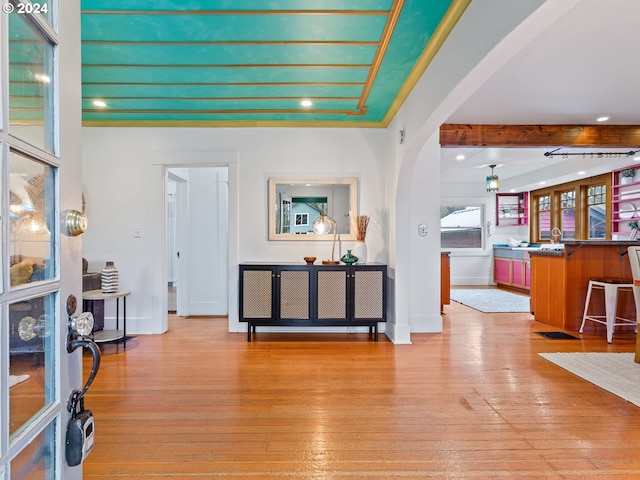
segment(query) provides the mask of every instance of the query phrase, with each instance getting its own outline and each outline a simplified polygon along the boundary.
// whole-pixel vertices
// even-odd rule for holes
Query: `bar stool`
[[[579,332],[583,334],[584,326],[587,320],[606,325],[607,341],[611,344],[614,331],[616,326],[633,325],[637,334],[637,323],[636,319],[629,319],[617,316],[618,300],[618,291],[627,291],[633,293],[633,284],[621,279],[591,279],[589,282],[582,323]],[[593,290],[601,290],[604,292],[605,306],[605,315],[588,315]]]

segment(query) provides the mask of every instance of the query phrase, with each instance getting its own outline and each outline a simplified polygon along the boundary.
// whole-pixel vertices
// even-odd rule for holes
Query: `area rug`
[[[9,378],[9,383],[10,387],[12,387],[29,379],[30,375],[26,374],[24,375],[17,375],[19,376],[14,375],[10,375]]]
[[[608,391],[640,407],[640,364],[634,363],[634,353],[579,353],[540,353],[539,355],[549,361],[588,381],[603,389]]]
[[[451,289],[450,294],[451,299],[457,302],[485,313],[520,312],[530,312],[530,300],[528,296],[520,295],[497,289]]]

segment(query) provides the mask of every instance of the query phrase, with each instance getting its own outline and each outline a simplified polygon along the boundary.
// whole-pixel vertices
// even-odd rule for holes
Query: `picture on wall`
[[[309,224],[309,214],[307,213],[296,213],[295,215],[295,219],[294,221],[296,226],[308,226]]]

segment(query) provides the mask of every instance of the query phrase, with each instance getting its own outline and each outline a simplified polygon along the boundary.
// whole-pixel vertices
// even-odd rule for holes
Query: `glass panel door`
[[[82,472],[66,469],[64,458],[64,430],[68,416],[66,408],[70,366],[79,378],[81,356],[71,360],[65,349],[66,319],[59,292],[64,286],[60,279],[60,174],[59,140],[58,81],[59,72],[57,65],[59,43],[56,20],[57,1],[34,3],[9,0],[0,21],[0,46],[4,52],[0,69],[9,82],[2,85],[2,127],[0,131],[0,170],[1,180],[0,213],[2,218],[0,296],[0,337],[2,378],[9,381],[0,387],[0,403],[3,407],[0,447],[0,480],[26,479],[77,480]],[[79,16],[79,3],[74,7],[65,7]],[[77,27],[79,42],[79,19]]]
[[[53,154],[55,136],[53,99],[55,82],[53,69],[55,45],[27,20],[28,15],[15,12],[9,15],[9,118],[10,134]]]

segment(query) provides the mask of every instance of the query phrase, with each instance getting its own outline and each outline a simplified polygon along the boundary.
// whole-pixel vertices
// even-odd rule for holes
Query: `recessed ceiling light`
[[[45,74],[38,74],[38,73],[34,75],[34,76],[36,80],[42,83],[46,83],[47,84],[51,82],[51,77]]]
[[[464,160],[465,158],[465,156],[461,154],[456,156],[456,160]]]
[[[538,183],[541,185],[545,185],[546,183],[546,181],[542,181]]]
[[[107,106],[106,102],[105,102],[102,100],[95,100],[91,103],[95,106],[101,108],[103,108]]]
[[[634,157],[634,161],[640,161],[640,156],[636,156],[638,157]]]
[[[601,116],[596,119],[597,122],[605,122],[609,120],[611,118],[607,116]]]
[[[515,189],[510,189],[510,193],[515,193]]]
[[[301,106],[306,107],[311,107],[313,104],[311,100],[305,99],[300,102]]]
[[[577,175],[584,175],[587,173],[584,171],[579,171],[578,170]]]

